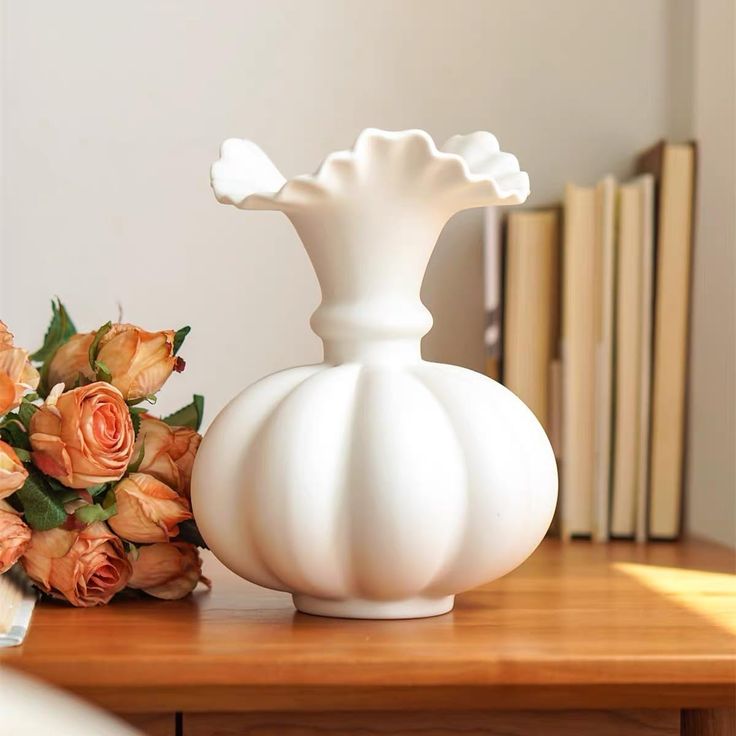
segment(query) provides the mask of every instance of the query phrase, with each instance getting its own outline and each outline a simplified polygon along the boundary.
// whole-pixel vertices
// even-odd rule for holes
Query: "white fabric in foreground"
[[[98,736],[142,736],[139,732],[120,721],[70,695],[54,689],[45,684],[13,671],[3,666],[0,670],[0,695],[1,733],[15,736],[79,736],[83,733]]]

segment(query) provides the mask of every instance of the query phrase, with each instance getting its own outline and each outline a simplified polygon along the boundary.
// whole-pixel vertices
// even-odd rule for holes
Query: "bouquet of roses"
[[[179,599],[192,591],[203,578],[197,546],[203,546],[192,517],[189,499],[191,470],[201,438],[199,434],[204,399],[196,394],[192,403],[162,420],[150,415],[145,405],[155,403],[156,395],[172,373],[183,371],[185,363],[177,354],[190,328],[149,332],[130,324],[108,322],[94,332],[78,333],[60,301],[52,303],[52,319],[42,347],[31,355],[17,345],[4,323],[0,322],[0,574],[20,561],[28,576],[44,593],[82,607],[107,604],[122,589],[134,589],[162,599]]]

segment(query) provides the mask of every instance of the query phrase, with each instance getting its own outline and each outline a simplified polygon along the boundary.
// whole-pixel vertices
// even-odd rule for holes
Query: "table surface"
[[[215,585],[182,601],[120,600],[105,608],[78,610],[48,601],[38,605],[26,643],[0,653],[0,660],[120,712],[371,709],[682,708],[733,706],[736,680],[736,583],[733,551],[701,542],[638,545],[621,541],[605,545],[547,540],[516,572],[458,597],[454,612],[436,618],[405,621],[357,621],[314,617],[295,612],[288,595],[265,590],[240,580],[209,556],[204,567]]]

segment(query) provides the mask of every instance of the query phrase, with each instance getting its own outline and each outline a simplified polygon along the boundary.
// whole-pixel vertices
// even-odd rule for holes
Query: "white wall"
[[[694,16],[693,110],[692,131],[699,144],[699,184],[694,261],[689,420],[688,493],[688,527],[693,534],[706,536],[736,547],[736,301],[734,293],[736,270],[736,60],[734,48],[736,15],[733,0],[697,0]]]
[[[320,296],[311,268],[288,222],[278,214],[241,212],[216,204],[208,185],[208,169],[222,139],[233,135],[251,137],[268,150],[287,175],[313,170],[326,152],[349,145],[363,126],[427,128],[439,141],[454,133],[486,128],[496,132],[505,148],[516,153],[531,175],[534,205],[558,200],[565,179],[591,182],[607,171],[625,175],[633,153],[669,132],[676,90],[670,70],[679,53],[672,4],[665,0],[556,0],[400,0],[158,1],[4,0],[3,210],[0,310],[22,341],[37,342],[46,322],[50,295],[61,295],[84,330],[113,317],[121,301],[127,319],[156,329],[190,323],[194,329],[184,353],[189,368],[171,381],[162,397],[163,409],[173,408],[196,390],[207,394],[209,419],[238,389],[274,369],[319,359],[321,347],[306,323]],[[432,261],[424,295],[437,324],[425,343],[426,355],[480,369],[482,328],[479,213],[466,213],[451,222]]]
[[[440,141],[456,132],[490,128],[532,175],[532,205],[556,201],[567,178],[589,183],[607,171],[626,176],[633,153],[663,136],[700,137],[701,180],[694,278],[692,386],[690,391],[689,524],[691,531],[734,543],[734,161],[733,4],[728,0],[445,0],[217,0],[129,0],[122,4],[89,0],[3,0],[2,51],[0,313],[24,343],[36,344],[46,324],[50,296],[58,293],[70,307],[82,329],[91,329],[115,314],[120,301],[127,319],[154,328],[193,325],[186,349],[187,371],[173,378],[162,396],[162,411],[177,407],[195,390],[207,394],[209,419],[240,388],[272,370],[319,359],[321,347],[306,323],[320,296],[313,272],[287,220],[273,213],[244,213],[217,205],[208,188],[208,169],[221,140],[232,135],[252,137],[271,154],[287,175],[313,170],[327,152],[350,145],[362,127],[425,127]],[[481,250],[479,213],[465,213],[450,222],[431,263],[423,297],[435,316],[435,327],[425,341],[426,357],[482,368]]]

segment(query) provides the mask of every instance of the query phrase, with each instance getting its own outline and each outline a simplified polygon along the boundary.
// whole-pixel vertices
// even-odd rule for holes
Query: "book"
[[[617,186],[614,177],[608,175],[596,187],[596,241],[595,245],[596,273],[595,315],[596,319],[596,387],[595,410],[597,422],[595,429],[595,481],[593,507],[593,536],[596,541],[607,541],[609,532],[609,517],[611,490],[611,460],[612,438],[614,329],[616,200]]]
[[[507,221],[504,316],[504,384],[530,408],[549,436],[553,431],[552,412],[552,364],[558,350],[559,336],[559,217],[557,209],[542,210],[520,210],[509,213]]]
[[[619,218],[616,281],[616,326],[614,431],[611,514],[611,536],[644,540],[646,536],[646,502],[648,494],[649,410],[650,393],[653,253],[654,179],[646,174],[621,186],[619,192]]]
[[[562,362],[560,351],[561,343],[558,338],[558,349],[550,365],[550,376],[549,381],[550,389],[550,396],[549,425],[548,436],[559,468],[562,458],[562,385],[563,381]]]
[[[693,143],[675,144],[662,142],[643,154],[638,161],[638,171],[653,174],[657,184],[656,282],[655,288],[650,470],[649,475],[650,496],[648,519],[648,535],[655,539],[675,539],[680,533],[682,511],[683,467],[690,298],[690,284],[695,184],[695,147]]]
[[[607,538],[610,495],[610,453],[612,400],[613,308],[615,181],[610,175],[593,188],[567,184],[564,205],[562,329],[562,401],[563,405],[562,436],[562,536],[566,538],[584,536],[602,541]]]
[[[0,648],[20,645],[23,641],[27,632],[37,597],[36,593],[19,563],[6,572],[0,575]]]
[[[639,178],[642,195],[642,212],[641,225],[643,242],[642,255],[642,279],[640,326],[640,393],[637,501],[635,535],[637,542],[644,543],[648,537],[647,520],[649,497],[649,468],[651,425],[652,341],[653,331],[655,248],[655,182],[651,175],[644,174]]]
[[[489,207],[484,209],[483,234],[484,291],[485,325],[484,338],[486,374],[495,380],[501,380],[502,334],[502,315],[503,263],[501,221],[498,208]]]

